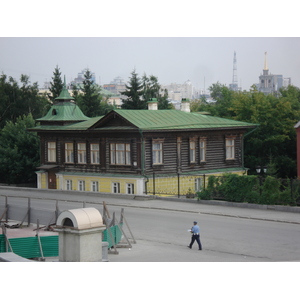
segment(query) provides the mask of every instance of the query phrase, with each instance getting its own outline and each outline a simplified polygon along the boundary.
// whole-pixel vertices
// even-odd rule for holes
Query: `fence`
[[[6,239],[5,234],[0,234],[0,252],[12,252],[22,257],[27,259],[34,258],[55,257],[59,256],[59,239],[58,235],[48,236],[23,237]],[[118,225],[111,227],[108,229],[104,230],[103,235],[102,241],[108,242],[108,248],[118,244],[121,240],[122,236],[122,232]],[[109,229],[112,232],[109,234]]]
[[[171,196],[191,198],[199,198],[206,200],[214,199],[231,201],[236,202],[245,202],[265,204],[296,205],[300,205],[300,180],[296,179],[282,179],[269,176],[264,177],[249,175],[226,174],[219,176],[206,174],[200,175],[189,175],[181,174],[165,175],[153,173],[148,181],[146,190],[148,194],[163,196]]]
[[[191,198],[195,197],[196,193],[201,190],[205,187],[205,183],[207,179],[207,175],[187,175],[176,173],[178,174],[169,175],[159,174],[153,173],[151,177],[149,177],[146,188],[146,193],[151,195],[170,196],[177,196],[178,198],[181,196],[186,196]]]
[[[0,234],[0,252],[13,252],[18,255],[25,258],[53,257],[58,256],[58,236],[39,236],[38,232],[42,227],[46,230],[53,230],[52,226],[56,224],[57,218],[61,211],[59,207],[59,201],[68,202],[76,202],[78,206],[85,207],[88,202],[79,202],[70,200],[42,199],[0,195],[5,205],[0,204],[0,223],[6,223],[2,225],[3,235]],[[113,248],[112,254],[118,254],[117,246],[132,248],[132,243],[136,243],[124,214],[124,209],[121,210],[120,218],[118,221],[114,212],[111,215],[105,202],[101,203],[91,203],[100,210],[100,204],[103,208],[102,216],[106,228],[103,232],[101,241],[108,242],[108,248]],[[8,239],[6,235],[6,227],[11,227],[20,228],[24,226],[28,226],[32,223],[37,223],[37,235],[33,237],[12,238]],[[34,202],[39,202],[40,200],[53,202],[53,209],[38,209],[34,207]],[[131,237],[131,242],[124,230],[124,224],[126,225]],[[8,226],[9,220],[18,220],[20,221]],[[39,227],[40,223],[46,226]]]

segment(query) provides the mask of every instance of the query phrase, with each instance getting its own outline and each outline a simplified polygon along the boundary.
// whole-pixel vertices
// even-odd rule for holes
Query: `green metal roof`
[[[252,123],[242,122],[218,117],[214,117],[209,115],[205,115],[197,113],[193,113],[185,112],[177,110],[115,110],[116,113],[127,120],[135,126],[143,130],[151,130],[158,129],[156,130],[169,129],[173,130],[180,129],[193,129],[233,127],[252,127],[258,125]]]
[[[73,102],[58,102],[53,105],[45,116],[39,119],[36,120],[39,121],[80,121],[89,120],[90,118],[84,115],[79,107]]]
[[[179,130],[202,129],[233,128],[249,128],[257,126],[258,124],[243,122],[202,114],[185,112],[177,110],[115,110],[110,112],[105,116],[90,118],[84,116],[80,109],[74,103],[68,102],[64,102],[53,105],[53,106],[45,117],[39,119],[36,121],[56,121],[61,120],[66,121],[79,121],[74,124],[61,126],[55,125],[41,125],[34,128],[34,130],[89,130],[116,130],[123,131],[135,129],[139,129],[144,131],[161,130]],[[109,124],[109,116],[112,114],[118,115],[128,123],[124,126],[107,126],[107,121]],[[52,113],[53,109],[56,109],[56,115]]]

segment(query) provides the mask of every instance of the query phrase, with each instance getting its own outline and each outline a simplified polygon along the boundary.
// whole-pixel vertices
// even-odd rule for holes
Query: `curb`
[[[108,198],[114,198],[127,199],[139,201],[162,200],[164,201],[177,202],[198,204],[213,205],[232,207],[246,208],[263,210],[278,211],[297,213],[300,213],[300,207],[285,206],[279,205],[265,205],[249,203],[242,203],[232,202],[217,200],[201,200],[186,198],[162,197],[154,195],[134,195],[120,194],[89,192],[58,190],[42,189],[34,188],[18,187],[17,190],[29,190],[35,192],[39,192],[46,191],[54,194],[58,193],[69,194],[71,195],[75,193],[81,195],[87,195],[95,197],[99,197],[104,196]],[[16,189],[16,187],[8,186],[0,186],[0,195],[1,193],[1,188],[6,189]]]

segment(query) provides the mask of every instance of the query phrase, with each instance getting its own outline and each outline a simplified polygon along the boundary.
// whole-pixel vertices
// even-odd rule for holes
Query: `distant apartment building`
[[[162,86],[162,89],[166,89],[168,90],[168,94],[170,101],[174,102],[178,101],[180,102],[182,98],[194,99],[194,88],[191,81],[189,80],[186,81],[186,82],[182,84],[172,83],[171,84]]]
[[[121,93],[125,91],[126,89],[125,83],[121,77],[116,77],[115,79],[108,84],[104,84],[102,87],[102,92],[103,96],[107,98],[108,103],[112,105],[117,108],[120,108],[123,102],[122,99],[126,98],[126,96],[122,96]]]
[[[116,77],[111,83],[103,85],[103,89],[109,92],[114,95],[119,95],[126,90],[125,84],[122,78],[120,77]]]
[[[77,77],[70,82],[68,86],[70,87],[70,86],[74,84],[77,85],[81,85],[83,82],[85,78],[84,79],[84,75],[88,69],[89,68],[86,68],[84,69],[80,72],[78,73]],[[91,76],[91,81],[94,83],[96,83],[96,78],[95,73],[91,72],[92,78]]]

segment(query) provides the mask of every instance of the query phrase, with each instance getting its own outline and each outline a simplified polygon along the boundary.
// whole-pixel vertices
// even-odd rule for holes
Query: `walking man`
[[[196,240],[198,244],[199,248],[199,250],[202,250],[202,246],[200,240],[200,230],[199,226],[198,226],[196,221],[193,221],[194,225],[191,229],[190,231],[192,235],[191,240],[191,241],[188,247],[191,249],[193,244],[195,241]]]

